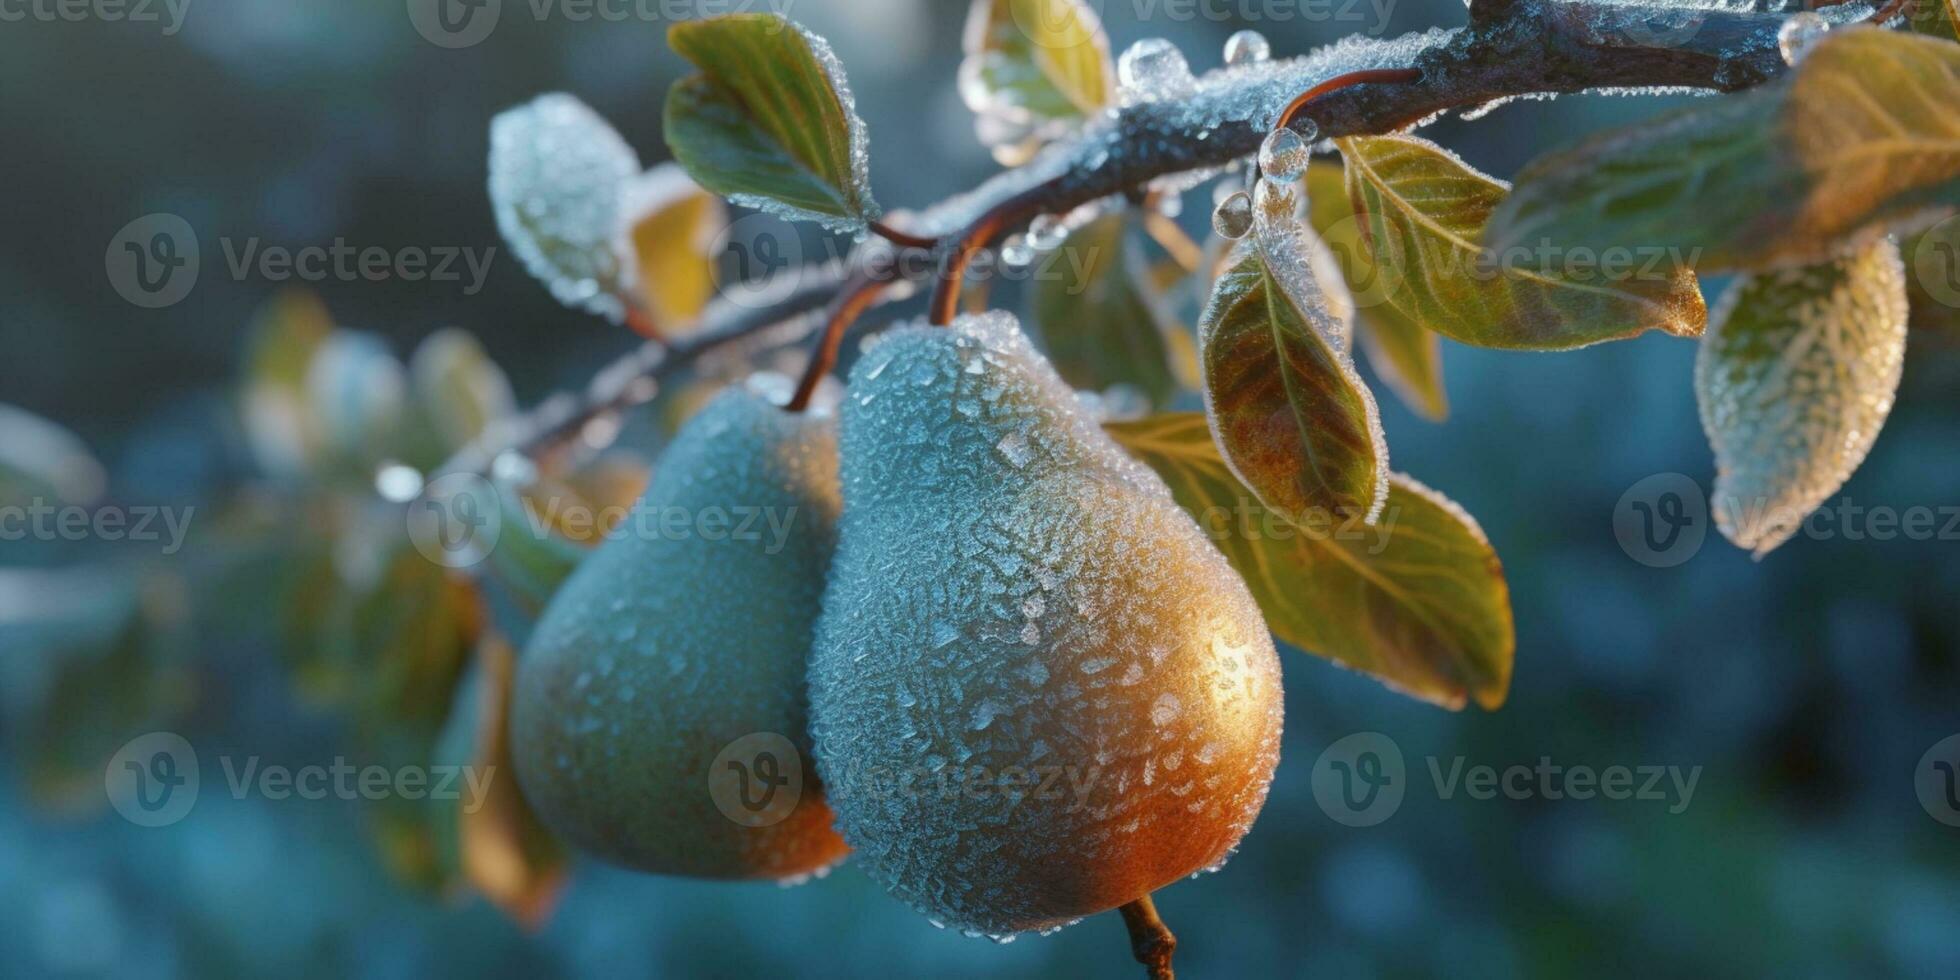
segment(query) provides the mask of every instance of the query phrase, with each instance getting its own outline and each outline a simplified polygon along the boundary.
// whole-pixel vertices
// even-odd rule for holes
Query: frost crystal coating
[[[1096,424],[1006,313],[961,317],[951,328],[898,328],[855,365],[840,423],[845,506],[811,670],[811,701],[818,765],[842,831],[870,876],[927,916],[973,935],[1054,929],[1221,862],[1258,813],[1277,759],[1281,714],[1278,665],[1270,634],[1244,583],[1153,473],[1127,456]]]
[[[492,122],[488,188],[501,235],[531,273],[545,283],[558,301],[621,321],[626,311],[620,298],[631,279],[630,249],[621,220],[621,195],[627,183],[639,175],[640,165],[634,152],[605,120],[573,96],[554,92],[499,114]]]

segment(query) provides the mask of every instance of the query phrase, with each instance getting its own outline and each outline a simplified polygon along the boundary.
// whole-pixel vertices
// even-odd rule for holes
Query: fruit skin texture
[[[1005,313],[960,318],[952,328],[901,327],[864,355],[854,369],[840,424],[845,503],[810,676],[817,759],[842,831],[870,875],[935,921],[978,934],[1050,929],[1120,905],[1226,858],[1262,806],[1277,761],[1282,717],[1279,667],[1270,635],[1244,583],[1157,478],[1107,438]]]
[[[745,391],[726,391],[682,428],[663,456],[639,509],[576,570],[545,609],[522,662],[512,711],[514,762],[522,789],[548,826],[581,848],[614,863],[652,872],[715,878],[787,878],[826,869],[846,854],[809,763],[805,671],[839,507],[834,421],[788,414]],[[708,788],[716,755],[737,738],[759,732],[781,733],[801,752],[804,777],[796,806],[778,823],[746,828],[722,814]],[[741,507],[760,514],[745,534]],[[729,519],[718,528],[711,509],[727,511]],[[669,513],[686,519],[671,527],[660,520]]]

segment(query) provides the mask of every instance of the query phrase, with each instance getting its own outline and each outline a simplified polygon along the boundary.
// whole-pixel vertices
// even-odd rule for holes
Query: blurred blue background
[[[1284,758],[1263,817],[1228,868],[1159,893],[1184,975],[1384,976],[1960,976],[1960,830],[1935,821],[1914,792],[1914,766],[1960,724],[1960,558],[1954,541],[1795,540],[1758,564],[1715,536],[1685,565],[1657,570],[1628,559],[1612,534],[1615,502],[1642,477],[1680,471],[1706,487],[1714,471],[1690,390],[1694,343],[1655,336],[1561,355],[1445,348],[1451,419],[1433,425],[1382,399],[1395,465],[1452,496],[1479,518],[1507,566],[1519,628],[1515,684],[1500,712],[1449,714],[1289,650]],[[499,28],[479,46],[445,51],[416,34],[399,0],[193,0],[174,36],[152,23],[0,22],[0,185],[7,188],[0,248],[0,400],[69,425],[102,457],[121,500],[187,505],[218,498],[249,466],[227,415],[249,320],[278,284],[216,274],[218,236],[295,245],[500,246],[484,190],[488,119],[544,90],[570,90],[614,122],[649,164],[661,158],[660,101],[684,65],[665,48],[663,21],[578,22],[507,0]],[[353,803],[231,799],[212,760],[224,753],[304,765],[341,752],[337,720],[294,700],[264,630],[232,629],[222,616],[197,628],[198,710],[178,725],[205,759],[206,790],[188,819],[144,830],[100,807],[50,808],[29,799],[23,753],[10,750],[0,807],[0,973],[16,976],[853,976],[1138,976],[1115,915],[1002,947],[934,929],[849,866],[801,888],[662,880],[582,864],[546,927],[527,934],[480,900],[444,901],[397,885],[375,856]],[[920,206],[994,172],[953,86],[966,4],[944,0],[789,0],[788,14],[829,39],[848,69],[872,138],[872,182],[887,207]],[[481,294],[425,282],[325,282],[316,287],[339,322],[384,335],[401,351],[444,325],[474,331],[527,403],[580,383],[631,336],[559,305],[501,250]],[[1874,451],[1840,496],[1866,506],[1960,506],[1960,345],[1951,331],[1914,329],[1900,399]],[[1180,3],[1100,3],[1116,50],[1146,35],[1171,37],[1202,72],[1233,30],[1259,28],[1283,57],[1355,32],[1393,33],[1463,22],[1458,0],[1392,2],[1384,31],[1373,6],[1212,3],[1223,18],[1173,16]],[[1692,802],[1440,798],[1427,773],[1437,764],[1702,767]],[[1542,148],[1682,101],[1586,97],[1508,105],[1478,123],[1444,121],[1425,132],[1489,173],[1507,177]],[[162,311],[133,308],[105,286],[103,251],[122,225],[159,210],[182,215],[207,238],[207,273],[189,300]],[[1390,737],[1408,761],[1408,798],[1386,823],[1354,829],[1327,818],[1312,794],[1313,760],[1337,738],[1366,730]],[[9,541],[4,566],[52,568],[68,556]],[[10,678],[33,669],[27,632],[4,631]],[[1193,191],[1183,223],[1202,229],[1210,197]],[[0,630],[30,600],[0,595]]]

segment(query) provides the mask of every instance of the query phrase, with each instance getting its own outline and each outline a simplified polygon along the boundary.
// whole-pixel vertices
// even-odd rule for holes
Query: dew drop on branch
[[[1068,233],[1067,225],[1054,215],[1040,215],[1031,222],[1025,239],[1030,249],[1039,252],[1051,251],[1061,246]]]
[[[1260,170],[1269,180],[1289,182],[1298,180],[1307,168],[1311,155],[1310,148],[1300,134],[1289,128],[1279,128],[1269,133],[1260,147],[1258,158]]]
[[[1780,52],[1787,65],[1796,66],[1831,28],[1831,24],[1816,12],[1804,11],[1790,15],[1779,28],[1777,39]]]
[[[1000,258],[1003,263],[1009,266],[1019,267],[1029,265],[1033,260],[1035,252],[1024,235],[1016,234],[1007,238],[1000,247]]]
[[[1270,46],[1264,35],[1255,30],[1241,30],[1230,36],[1224,46],[1224,62],[1229,66],[1237,66],[1264,62],[1270,59]]]
[[[1118,76],[1125,104],[1149,103],[1183,98],[1195,90],[1196,82],[1182,53],[1168,40],[1161,38],[1147,38],[1136,42],[1123,52],[1118,61]]]

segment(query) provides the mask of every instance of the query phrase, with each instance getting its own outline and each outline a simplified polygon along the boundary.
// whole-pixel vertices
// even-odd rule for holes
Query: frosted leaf
[[[632,269],[621,214],[621,197],[628,183],[641,173],[635,152],[603,118],[570,94],[550,93],[497,115],[492,121],[488,188],[501,235],[518,258],[564,304],[622,321],[626,311],[620,297],[631,283]]]
[[[1798,64],[1814,45],[1830,31],[1831,25],[1825,18],[1815,12],[1805,11],[1789,16],[1778,29],[1777,39],[1779,50],[1784,61],[1791,66]]]
[[[997,936],[1063,926],[1090,908],[1111,908],[1223,858],[1260,807],[1277,756],[1280,713],[1278,661],[1245,585],[1159,479],[1112,443],[1007,313],[958,317],[950,328],[899,326],[879,348],[894,361],[876,380],[855,368],[849,386],[873,397],[848,400],[840,422],[846,507],[810,667],[810,699],[818,768],[839,827],[868,875],[909,905],[955,929]],[[1060,793],[853,792],[852,774],[868,770],[929,771],[932,759],[955,759],[965,773],[1052,768]],[[1146,786],[1144,769],[1171,752],[1183,753],[1182,779],[1196,780],[1181,798],[1162,777]],[[1145,880],[1116,880],[1106,871],[1142,851],[1154,856]],[[919,362],[933,365],[934,386],[904,383]],[[1218,641],[1244,652],[1231,672],[1214,652]],[[942,622],[956,625],[959,639],[936,648],[931,641]],[[1207,741],[1219,745],[1209,766],[1192,761]],[[918,699],[909,711],[896,704],[901,686]],[[1025,462],[1010,460],[1002,445],[1027,448]],[[976,413],[955,410],[973,392]],[[989,365],[980,376],[964,371],[975,360]]]
[[[1716,455],[1717,478],[1710,502],[1718,528],[1734,542],[1761,557],[1794,534],[1813,510],[1838,490],[1865,457],[1888,416],[1899,384],[1907,331],[1906,273],[1896,244],[1885,239],[1825,265],[1739,277],[1716,306],[1696,361],[1695,385],[1703,424]]]
[[[1253,209],[1255,225],[1262,223],[1280,225],[1297,223],[1299,200],[1297,185],[1290,181],[1262,179],[1255,186],[1253,194]]]
[[[1270,59],[1270,46],[1264,35],[1255,30],[1246,29],[1236,32],[1227,39],[1224,48],[1223,56],[1225,64],[1229,66],[1240,66],[1264,62]]]
[[[1289,183],[1297,181],[1306,170],[1311,158],[1310,148],[1301,135],[1290,128],[1281,128],[1271,131],[1264,140],[1258,152],[1258,161],[1261,172],[1270,180]]]
[[[1251,231],[1253,220],[1253,207],[1251,197],[1243,189],[1231,193],[1217,205],[1212,214],[1212,227],[1221,237],[1234,240],[1242,238]]]
[[[1118,59],[1117,72],[1124,104],[1151,103],[1182,98],[1195,89],[1195,80],[1184,57],[1174,44],[1163,38],[1146,38],[1133,43]]]

